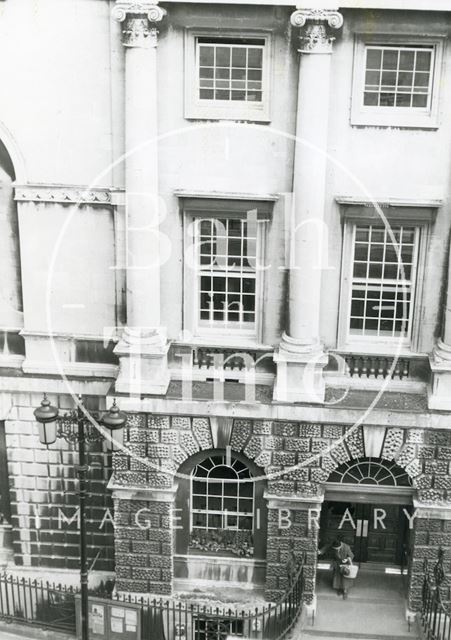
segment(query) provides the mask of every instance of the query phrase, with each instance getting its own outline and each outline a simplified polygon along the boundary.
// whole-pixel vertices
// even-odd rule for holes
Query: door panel
[[[331,543],[338,533],[342,534],[345,542],[350,545],[354,552],[356,562],[375,562],[389,564],[400,564],[404,540],[406,535],[407,527],[407,521],[399,505],[376,505],[359,503],[355,504],[342,502],[325,502],[323,508],[320,522],[321,526],[320,541],[322,545]]]

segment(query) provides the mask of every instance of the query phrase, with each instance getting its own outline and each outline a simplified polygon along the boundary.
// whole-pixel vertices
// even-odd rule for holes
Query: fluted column
[[[442,339],[439,338],[435,347],[429,359],[432,375],[431,386],[429,394],[428,403],[430,409],[447,410],[451,410],[451,247],[450,245],[449,254],[448,275],[446,299],[443,320]]]
[[[161,321],[159,208],[158,113],[157,60],[158,31],[156,26],[166,15],[165,10],[147,0],[117,0],[112,16],[122,24],[122,43],[125,49],[125,133],[126,225],[127,229],[126,246],[126,273],[127,327],[115,351],[120,356],[120,369],[115,391],[136,394],[160,394],[166,392],[169,382],[166,333]]]
[[[299,31],[299,52],[301,56],[299,70],[295,153],[293,183],[294,213],[290,235],[292,239],[289,278],[289,313],[288,328],[283,337],[277,357],[278,372],[275,390],[275,400],[317,402],[324,402],[324,383],[321,371],[327,361],[320,338],[321,268],[327,257],[327,228],[324,221],[327,159],[327,135],[330,104],[330,71],[333,37],[330,32],[341,27],[343,23],[342,15],[335,11],[312,9],[295,11],[291,17],[291,25]]]

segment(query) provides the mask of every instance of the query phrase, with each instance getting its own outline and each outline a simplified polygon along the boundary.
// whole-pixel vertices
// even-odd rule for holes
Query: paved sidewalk
[[[317,581],[318,604],[315,620],[306,620],[302,634],[302,640],[330,640],[340,638],[344,640],[391,640],[414,640],[418,637],[415,625],[409,630],[405,615],[406,608],[405,595],[405,577],[370,571],[363,569],[357,578],[347,600],[342,600],[331,587],[331,576],[329,571],[319,571]]]
[[[75,635],[70,635],[63,633],[43,629],[26,625],[21,625],[14,623],[9,624],[9,623],[0,622],[0,640],[75,640]]]

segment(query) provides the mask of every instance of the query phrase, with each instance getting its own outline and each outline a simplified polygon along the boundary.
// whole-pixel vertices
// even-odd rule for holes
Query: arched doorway
[[[409,529],[411,520],[413,488],[412,481],[407,472],[394,461],[377,458],[365,457],[344,462],[331,473],[326,484],[325,499],[321,514],[321,544],[326,544],[339,534],[352,546],[357,562],[381,563],[387,566],[396,565],[403,567],[406,563],[406,551],[408,547]]]
[[[201,451],[180,466],[176,502],[179,518],[175,539],[174,575],[179,580],[210,581],[248,585],[265,583],[267,511],[263,493],[265,487],[263,481],[255,482],[254,478],[261,477],[262,471],[242,454],[220,450]]]

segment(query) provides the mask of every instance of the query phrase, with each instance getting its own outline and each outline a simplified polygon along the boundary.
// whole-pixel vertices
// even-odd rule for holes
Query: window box
[[[210,32],[186,30],[185,43],[185,117],[189,119],[226,119],[265,122],[270,121],[270,83],[271,39],[268,33],[227,32],[219,36]]]
[[[443,38],[417,37],[375,36],[357,35],[355,46],[351,119],[351,124],[356,125],[432,128],[439,127],[439,94],[443,56]]]

